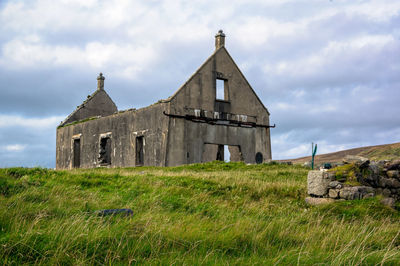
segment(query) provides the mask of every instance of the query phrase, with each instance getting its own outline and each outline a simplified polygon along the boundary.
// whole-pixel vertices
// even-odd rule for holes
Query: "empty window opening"
[[[111,164],[111,138],[107,137],[104,137],[100,139],[99,156],[99,161],[100,165],[107,165]]]
[[[216,79],[216,99],[225,100],[226,100],[225,89],[225,80],[221,79]]]
[[[140,137],[136,137],[136,166],[140,166],[144,164],[144,137],[142,136],[138,136]]]
[[[229,146],[228,145],[224,145],[224,161],[226,162],[230,162],[231,160],[231,155],[229,150]]]
[[[81,154],[80,147],[80,140],[78,137],[77,139],[73,139],[73,167],[75,168],[79,168],[80,166],[80,152]]]

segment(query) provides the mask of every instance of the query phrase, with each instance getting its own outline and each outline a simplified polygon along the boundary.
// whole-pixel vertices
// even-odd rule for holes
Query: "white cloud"
[[[282,158],[296,158],[300,157],[307,156],[307,154],[310,149],[310,145],[306,144],[302,144],[295,147],[289,149],[283,152],[281,152],[280,156],[282,156]]]
[[[259,17],[248,17],[245,23],[237,25],[237,28],[233,28],[232,36],[235,36],[233,40],[240,43],[244,47],[251,49],[255,47],[253,46],[269,45],[268,43],[269,39],[278,37],[287,36],[292,36],[297,34],[301,34],[301,31],[305,29],[305,23],[300,21],[286,22],[280,22],[276,20],[258,16]]]
[[[43,118],[28,118],[20,116],[14,115],[4,115],[0,114],[0,129],[2,128],[13,127],[20,127],[36,129],[43,130],[48,130],[49,128],[53,128],[53,129],[66,117],[62,116],[55,116]]]
[[[304,89],[295,89],[292,93],[293,96],[297,98],[301,98],[305,96],[306,93]]]
[[[321,142],[317,143],[318,147],[317,148],[317,154],[322,154],[334,152],[353,148],[358,147],[357,144],[352,144],[354,145],[348,144],[333,144],[326,141],[319,141]]]
[[[272,108],[276,110],[283,110],[287,111],[288,110],[293,110],[297,108],[293,105],[285,102],[277,102],[279,103],[275,103],[271,105]]]
[[[54,66],[68,66],[72,68],[86,68],[89,66],[96,70],[108,69],[108,73],[118,76],[134,77],[144,68],[156,58],[156,51],[150,46],[137,46],[129,44],[125,44],[90,42],[83,47],[60,45],[51,45],[41,42],[37,36],[28,36],[22,40],[13,40],[7,43],[3,47],[3,55],[0,60],[0,64],[8,68],[30,68],[39,65],[45,68],[50,68]]]
[[[400,2],[391,0],[373,0],[369,1],[362,1],[355,4],[351,4],[344,10],[350,15],[357,15],[366,16],[372,20],[379,21],[387,21],[392,17],[399,14],[400,8]]]
[[[141,5],[139,1],[132,2],[119,0],[105,1],[86,1],[64,1],[38,0],[28,2],[10,1],[0,13],[0,20],[5,28],[22,32],[48,30],[53,31],[64,30],[70,28],[98,29],[100,31],[103,29],[112,29],[122,25],[126,21],[133,17],[142,11]]]
[[[324,77],[330,79],[343,80],[343,77],[351,75],[356,77],[360,74],[368,79],[372,77],[367,75],[379,74],[386,70],[378,67],[382,64],[382,57],[389,56],[387,47],[398,47],[400,42],[390,35],[366,35],[342,41],[330,41],[322,48],[304,56],[295,59],[264,64],[263,70],[265,74],[272,75],[277,77],[281,76],[285,78],[289,77],[293,80],[300,79],[305,79],[317,81]],[[393,70],[386,73],[394,72]]]
[[[11,152],[16,152],[23,151],[26,147],[26,145],[16,144],[12,144],[14,145],[7,145],[2,148],[5,150]]]

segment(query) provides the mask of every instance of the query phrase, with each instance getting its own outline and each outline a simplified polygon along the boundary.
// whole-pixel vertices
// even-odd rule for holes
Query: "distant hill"
[[[340,151],[326,154],[316,155],[315,160],[316,164],[327,162],[338,162],[342,160],[346,155],[357,155],[369,158],[371,160],[380,160],[389,159],[387,160],[396,159],[400,159],[400,142],[398,143],[388,144],[372,146],[363,147],[345,150]],[[290,161],[293,163],[303,163],[311,160],[311,156],[306,156],[308,157],[303,157],[295,159],[287,160],[283,161]]]

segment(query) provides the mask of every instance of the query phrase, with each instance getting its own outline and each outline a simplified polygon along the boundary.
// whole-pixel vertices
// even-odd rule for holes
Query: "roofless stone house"
[[[150,165],[155,166],[170,166],[219,160],[223,160],[225,152],[229,151],[231,161],[243,161],[247,163],[259,163],[271,159],[271,154],[269,113],[225,48],[225,34],[220,30],[215,37],[215,51],[174,95],[145,108],[119,111],[104,89],[104,76],[99,73],[97,90],[91,95],[57,127],[56,169],[89,168],[102,166],[121,167]]]

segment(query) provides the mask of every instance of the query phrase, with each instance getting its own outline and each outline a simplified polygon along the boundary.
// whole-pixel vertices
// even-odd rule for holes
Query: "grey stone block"
[[[329,198],[333,198],[334,199],[339,198],[339,190],[335,189],[329,189]]]
[[[392,183],[390,179],[385,177],[380,177],[379,182],[380,187],[385,188],[391,187],[392,185]]]
[[[328,194],[328,187],[331,181],[333,181],[334,176],[328,172],[325,172],[317,170],[312,170],[314,171],[309,171],[307,179],[308,187],[308,194],[322,197]]]
[[[364,199],[371,198],[375,196],[375,193],[370,193],[363,195],[362,199],[363,198]]]
[[[384,190],[383,188],[382,194],[384,197],[388,197],[392,195],[390,194],[392,194],[390,189],[386,188]]]
[[[361,156],[347,155],[343,158],[343,162],[346,164],[354,163],[360,167],[367,167],[369,164],[369,159]]]
[[[340,189],[344,186],[343,185],[341,182],[337,181],[333,181],[329,183],[329,188],[335,188]]]
[[[391,178],[399,178],[399,170],[391,170],[387,171],[387,176]]]
[[[339,194],[340,198],[348,200],[360,199],[360,195],[361,195],[358,189],[358,187],[345,187],[341,189]]]

